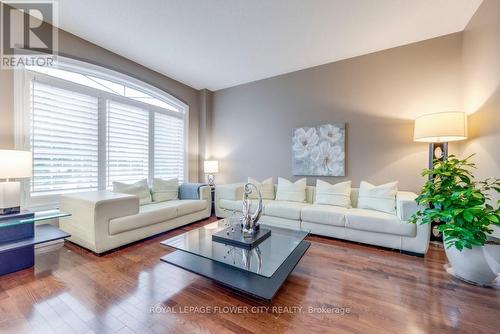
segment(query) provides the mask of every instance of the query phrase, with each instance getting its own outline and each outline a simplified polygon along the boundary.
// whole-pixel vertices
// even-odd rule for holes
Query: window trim
[[[178,112],[166,109],[150,104],[69,81],[41,73],[34,72],[24,68],[14,69],[14,114],[15,148],[22,150],[31,150],[30,140],[31,128],[30,119],[32,95],[31,84],[33,80],[60,88],[98,97],[98,133],[99,143],[98,154],[99,168],[106,168],[106,145],[102,145],[106,135],[106,102],[111,100],[131,105],[149,111],[150,127],[154,125],[154,116],[156,112],[183,119],[184,123],[184,182],[189,179],[189,156],[188,152],[189,142],[189,106],[168,93],[149,84],[125,74],[99,66],[68,58],[59,56],[56,68],[94,76],[115,82],[125,82],[128,87],[146,92],[152,96],[173,105],[181,111]],[[59,203],[58,195],[37,196],[30,197],[30,179],[21,179],[21,205],[26,208],[35,209],[47,209],[57,207]],[[106,173],[100,173],[98,180],[98,187],[106,190]],[[154,146],[150,143],[155,140],[150,138],[149,153],[150,161],[154,159]],[[154,177],[154,163],[149,169],[149,178]]]

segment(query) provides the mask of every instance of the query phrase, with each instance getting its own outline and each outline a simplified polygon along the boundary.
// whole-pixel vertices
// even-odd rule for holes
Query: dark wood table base
[[[288,257],[272,276],[268,278],[263,276],[203,257],[179,250],[177,250],[161,258],[162,261],[213,280],[230,288],[249,295],[255,298],[271,301],[272,299],[310,246],[310,242],[303,240]]]

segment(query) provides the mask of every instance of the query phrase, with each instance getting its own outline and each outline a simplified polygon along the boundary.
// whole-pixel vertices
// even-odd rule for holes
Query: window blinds
[[[111,186],[113,181],[117,181],[129,183],[137,181],[148,177],[149,136],[149,111],[113,101],[109,101],[107,111],[107,180],[108,186]]]
[[[87,95],[33,81],[32,90],[31,141],[33,156],[33,175],[31,181],[31,196],[91,190],[97,190],[98,186],[98,98]]]
[[[154,177],[166,179],[178,177],[180,182],[183,182],[184,168],[184,123],[183,119],[161,113],[154,113]]]
[[[30,185],[30,196],[54,195],[111,188],[113,180],[128,183],[153,177],[166,179],[178,178],[180,182],[184,181],[186,144],[185,139],[185,115],[167,110],[163,112],[156,107],[142,106],[136,102],[118,101],[100,91],[93,94],[92,90],[80,89],[75,86],[52,83],[34,78],[30,82],[30,146],[33,153],[33,174]]]

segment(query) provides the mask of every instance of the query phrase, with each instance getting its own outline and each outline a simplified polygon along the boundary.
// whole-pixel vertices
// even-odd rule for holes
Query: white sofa
[[[351,188],[351,200],[352,208],[346,208],[337,206],[312,204],[315,196],[315,186],[306,186],[306,203],[270,200],[264,200],[263,214],[260,220],[261,224],[293,229],[310,231],[310,233],[325,236],[391,248],[418,255],[423,255],[427,252],[430,238],[430,225],[416,225],[408,222],[409,218],[418,209],[415,200],[417,195],[411,192],[399,191],[396,197],[396,215],[372,210],[357,208],[358,188]],[[217,217],[229,217],[236,211],[240,212],[242,208],[243,187],[244,183],[217,186],[215,193],[215,210]],[[255,205],[255,201],[251,203]]]
[[[198,199],[183,199],[140,205],[138,196],[106,191],[99,191],[71,194],[61,196],[60,205],[61,211],[71,213],[71,217],[60,218],[60,228],[72,235],[68,240],[96,253],[102,253],[133,242],[203,219],[210,217],[211,213],[211,189],[207,186],[200,186]]]

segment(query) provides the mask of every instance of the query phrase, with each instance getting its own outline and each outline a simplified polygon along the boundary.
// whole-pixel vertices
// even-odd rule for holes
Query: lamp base
[[[215,185],[214,180],[215,182],[215,178],[214,174],[208,174],[207,177],[208,185],[212,187],[216,186]]]
[[[442,161],[446,160],[448,156],[448,142],[442,142],[438,143],[430,143],[429,146],[429,169],[432,169],[434,165],[434,160],[436,159]]]
[[[448,156],[448,142],[442,142],[438,143],[429,143],[429,169],[434,169],[434,160],[442,161],[446,160]],[[431,224],[431,231],[430,240],[433,241],[443,242],[443,235],[441,231],[439,231],[439,226],[443,223],[434,221]],[[429,175],[429,180],[431,180],[433,176]]]
[[[0,182],[0,215],[4,215],[18,213],[20,212],[20,182]]]
[[[2,208],[0,208],[0,215],[8,215],[20,213],[20,206],[16,206],[18,207]]]

